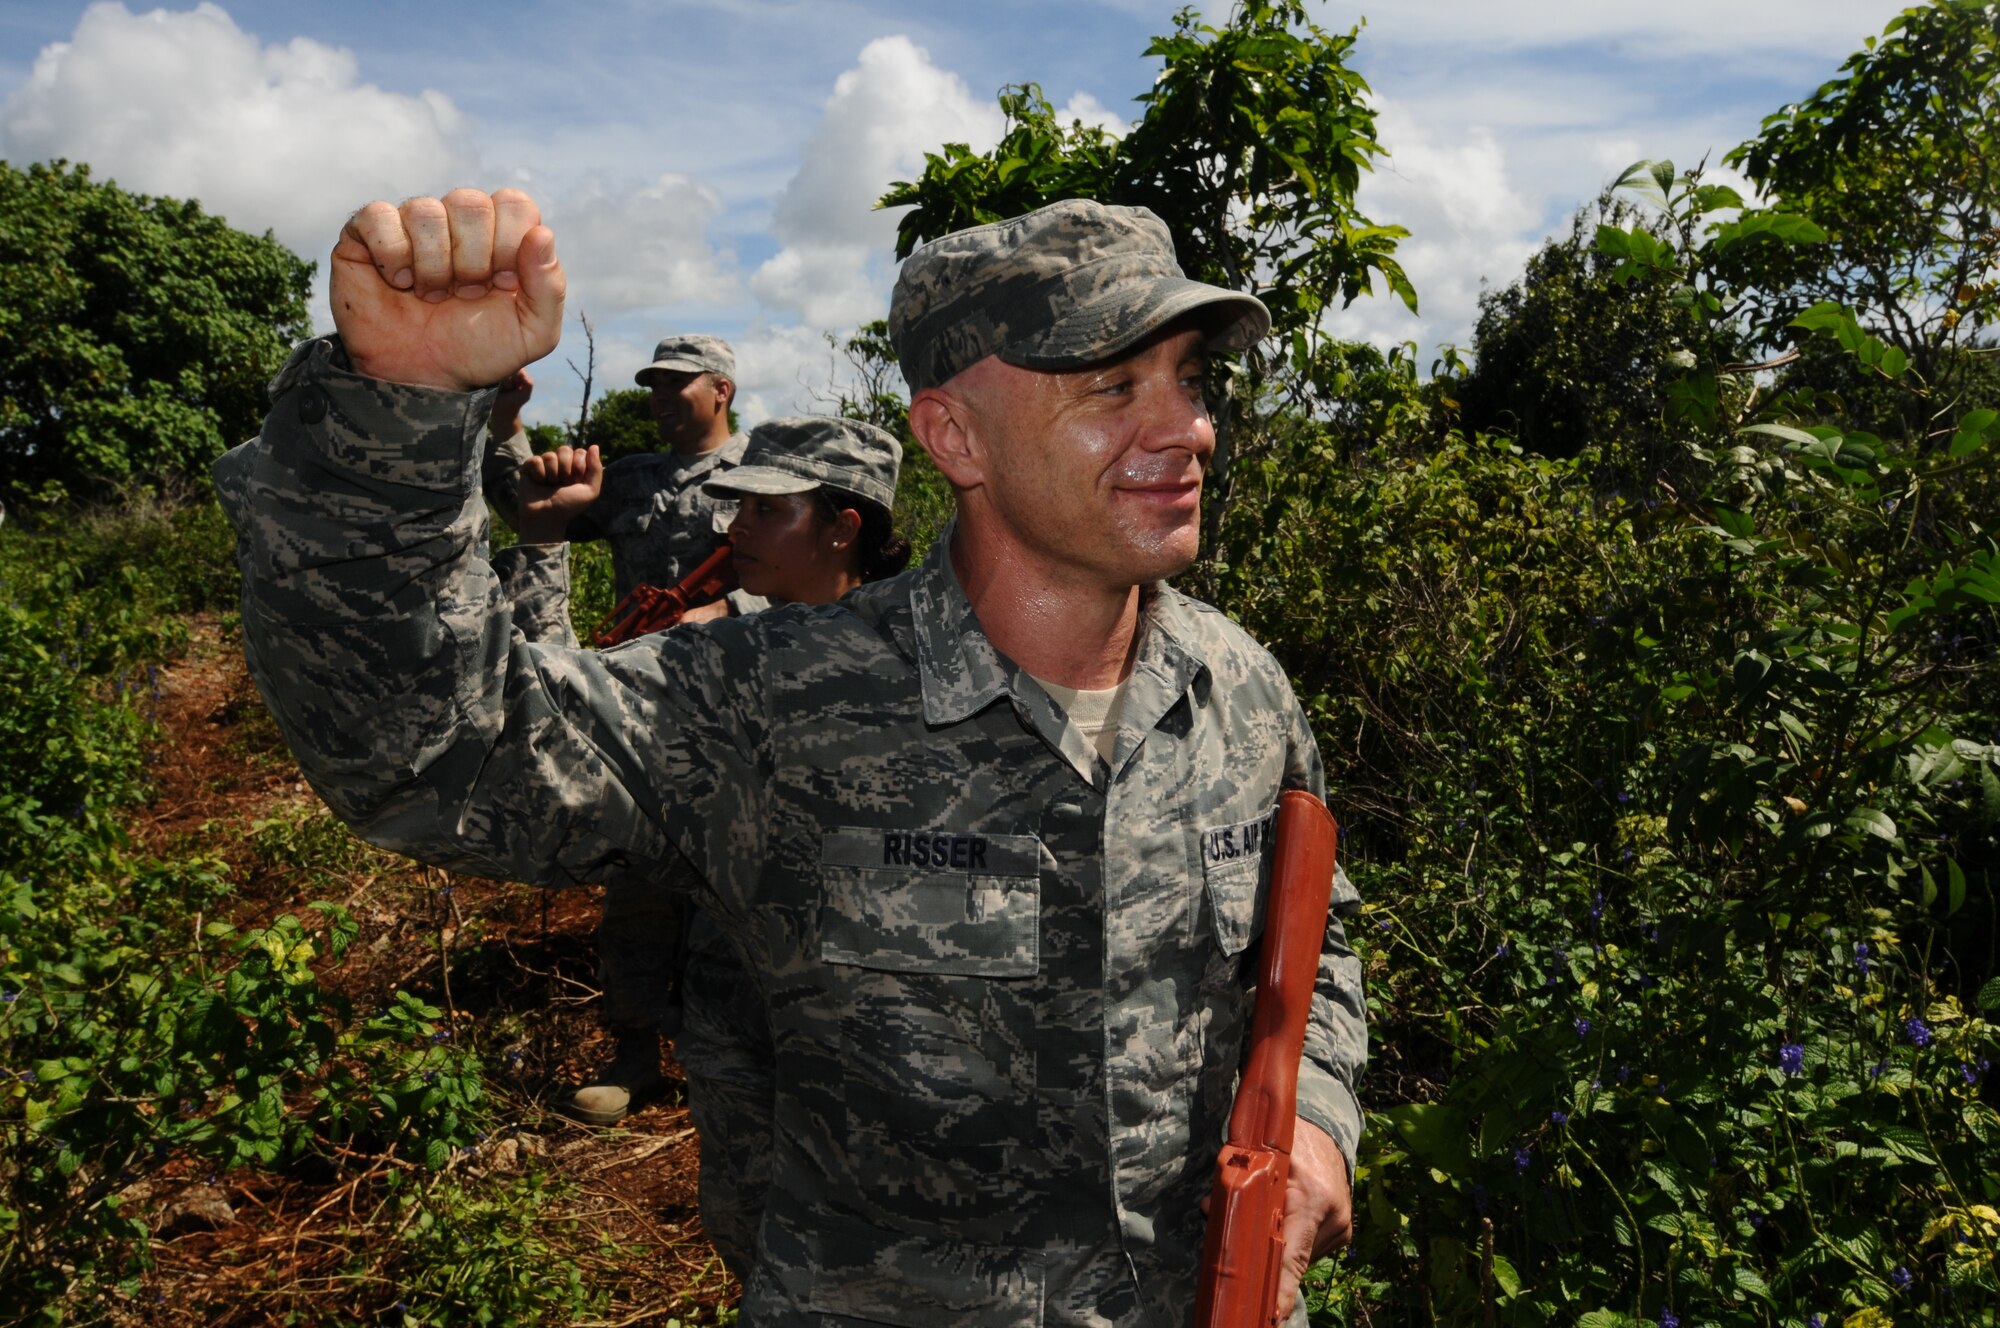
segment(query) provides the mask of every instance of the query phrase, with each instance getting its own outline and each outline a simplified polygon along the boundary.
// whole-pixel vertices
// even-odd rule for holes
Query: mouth
[[[1164,481],[1120,487],[1120,493],[1147,505],[1169,510],[1198,507],[1202,484],[1199,478],[1184,480]]]

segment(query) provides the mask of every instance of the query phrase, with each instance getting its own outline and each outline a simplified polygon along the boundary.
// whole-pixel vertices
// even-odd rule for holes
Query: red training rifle
[[[1326,928],[1336,856],[1337,825],[1323,804],[1310,793],[1293,790],[1281,794],[1249,1052],[1211,1194],[1195,1317],[1196,1328],[1268,1328],[1276,1323],[1276,1304],[1283,1263],[1283,1217],[1295,1130],[1298,1072]]]
[[[677,625],[691,608],[711,602],[736,587],[738,583],[731,558],[733,545],[726,539],[702,562],[669,589],[641,583],[628,592],[592,630],[591,641],[595,647],[607,647]]]

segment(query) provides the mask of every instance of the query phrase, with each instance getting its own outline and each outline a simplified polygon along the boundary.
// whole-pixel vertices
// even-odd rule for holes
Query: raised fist
[[[350,217],[330,258],[330,295],[335,324],[357,372],[390,381],[462,391],[498,384],[553,349],[560,337],[565,283],[551,231],[542,225],[535,202],[518,189],[503,189],[491,194],[460,188],[440,198],[414,197],[398,207],[377,200]]]
[[[564,541],[570,521],[593,503],[602,491],[603,467],[597,445],[579,449],[564,445],[550,452],[533,455],[523,462],[519,471],[517,532],[525,543],[552,543]]]

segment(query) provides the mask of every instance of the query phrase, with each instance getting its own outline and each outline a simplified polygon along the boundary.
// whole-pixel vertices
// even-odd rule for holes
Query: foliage
[[[1573,457],[1598,440],[1618,438],[1635,471],[1628,482],[1648,486],[1661,466],[1674,470],[1692,434],[1668,421],[1666,386],[1693,355],[1701,326],[1671,292],[1655,284],[1612,280],[1613,263],[1594,247],[1596,225],[1631,226],[1640,223],[1634,208],[1607,195],[1574,216],[1568,235],[1551,239],[1531,257],[1519,281],[1482,294],[1473,345],[1475,366],[1456,386],[1465,429],[1503,434],[1540,455]],[[1663,220],[1641,226],[1653,239],[1665,241]]]
[[[1773,344],[1783,341],[1792,318],[1825,301],[1851,308],[1869,330],[1905,356],[1923,392],[1903,395],[1908,410],[1900,420],[1863,421],[1871,427],[1914,429],[1927,415],[1961,402],[1981,361],[1969,353],[2000,312],[2000,142],[1994,130],[2000,110],[2000,9],[1989,0],[1937,0],[1906,10],[1812,96],[1766,117],[1759,135],[1727,156],[1788,210],[1813,217],[1828,233],[1829,253],[1769,248],[1737,256],[1731,275],[1749,300],[1754,329]]]
[[[143,529],[144,514],[127,521],[85,521],[58,536],[0,535],[0,812],[11,832],[0,839],[0,1239],[0,1301],[53,1323],[77,1297],[128,1275],[145,1259],[144,1228],[119,1197],[138,1170],[181,1157],[216,1167],[275,1167],[340,1151],[409,1159],[434,1171],[477,1137],[488,1114],[480,1067],[432,1007],[401,994],[387,1009],[361,1021],[320,973],[343,955],[357,928],[343,910],[324,903],[249,929],[198,920],[228,895],[224,867],[202,857],[164,863],[132,855],[118,817],[145,794],[158,660],[177,640],[161,611],[186,605],[198,572],[96,562],[104,532]],[[267,859],[315,869],[354,847],[348,832],[313,817],[254,826],[250,837]],[[149,546],[164,558],[185,548],[165,538]]]
[[[398,1296],[379,1321],[405,1328],[455,1328],[462,1324],[500,1328],[558,1323],[601,1312],[609,1298],[605,1288],[588,1284],[577,1264],[561,1252],[576,1237],[576,1222],[559,1214],[570,1188],[531,1173],[505,1180],[473,1182],[451,1173],[403,1189],[393,1202],[394,1230],[387,1259],[355,1270],[355,1283],[393,1287]]]
[[[61,161],[19,169],[0,162],[0,453],[10,490],[25,494],[51,482],[80,495],[122,480],[196,474],[227,447],[256,432],[263,418],[265,385],[283,361],[291,342],[308,332],[305,301],[313,269],[270,238],[245,235],[190,202],[133,195]]]
[[[1369,1096],[1379,1113],[1363,1152],[1356,1272],[1325,1272],[1322,1322],[1491,1315],[1507,1323],[1827,1323],[1866,1314],[1925,1322],[1991,1322],[2000,1312],[2000,1118],[1987,1099],[2000,1028],[1992,939],[2000,823],[2000,555],[1992,534],[2000,414],[1980,408],[1958,418],[1945,445],[1853,434],[1809,417],[1810,396],[1761,390],[1727,358],[1736,293],[1717,273],[1733,245],[1817,245],[1809,222],[1716,222],[1731,197],[1649,162],[1628,179],[1665,206],[1666,231],[1605,226],[1598,242],[1620,280],[1658,284],[1697,320],[1694,362],[1666,384],[1668,407],[1697,440],[1684,467],[1700,488],[1636,501],[1606,494],[1599,478],[1644,439],[1606,438],[1569,459],[1533,458],[1507,442],[1466,438],[1355,468],[1305,430],[1292,461],[1238,477],[1253,494],[1223,530],[1235,607],[1290,667],[1322,740],[1370,909],[1363,927],[1380,1043]],[[1890,383],[1908,369],[1845,310],[1808,309],[1799,326]]]
[[[1365,82],[1345,64],[1356,36],[1330,34],[1309,21],[1301,3],[1244,0],[1220,28],[1204,24],[1195,8],[1177,11],[1174,33],[1154,39],[1145,54],[1163,61],[1137,122],[1123,138],[1081,123],[1062,125],[1038,87],[1029,83],[1004,90],[999,101],[1008,126],[997,148],[983,156],[958,143],[930,155],[918,181],[897,183],[880,203],[886,207],[912,205],[899,224],[898,256],[907,256],[919,242],[966,226],[991,222],[1064,198],[1083,197],[1150,208],[1167,223],[1187,274],[1234,289],[1253,289],[1270,305],[1280,338],[1315,333],[1331,291],[1349,303],[1379,277],[1414,310],[1416,296],[1392,254],[1402,228],[1374,226],[1351,206],[1361,172],[1380,154]]]
[[[582,432],[582,446],[598,445],[603,460],[607,463],[620,457],[657,451],[661,447],[658,430],[651,413],[648,390],[635,387],[611,390],[599,395],[593,404]]]

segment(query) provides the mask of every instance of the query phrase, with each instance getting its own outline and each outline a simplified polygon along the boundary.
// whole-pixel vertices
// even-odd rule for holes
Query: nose
[[[1146,384],[1147,415],[1140,436],[1142,445],[1147,451],[1187,450],[1205,467],[1215,448],[1214,426],[1204,400],[1198,395],[1190,396],[1177,367],[1169,367]]]

